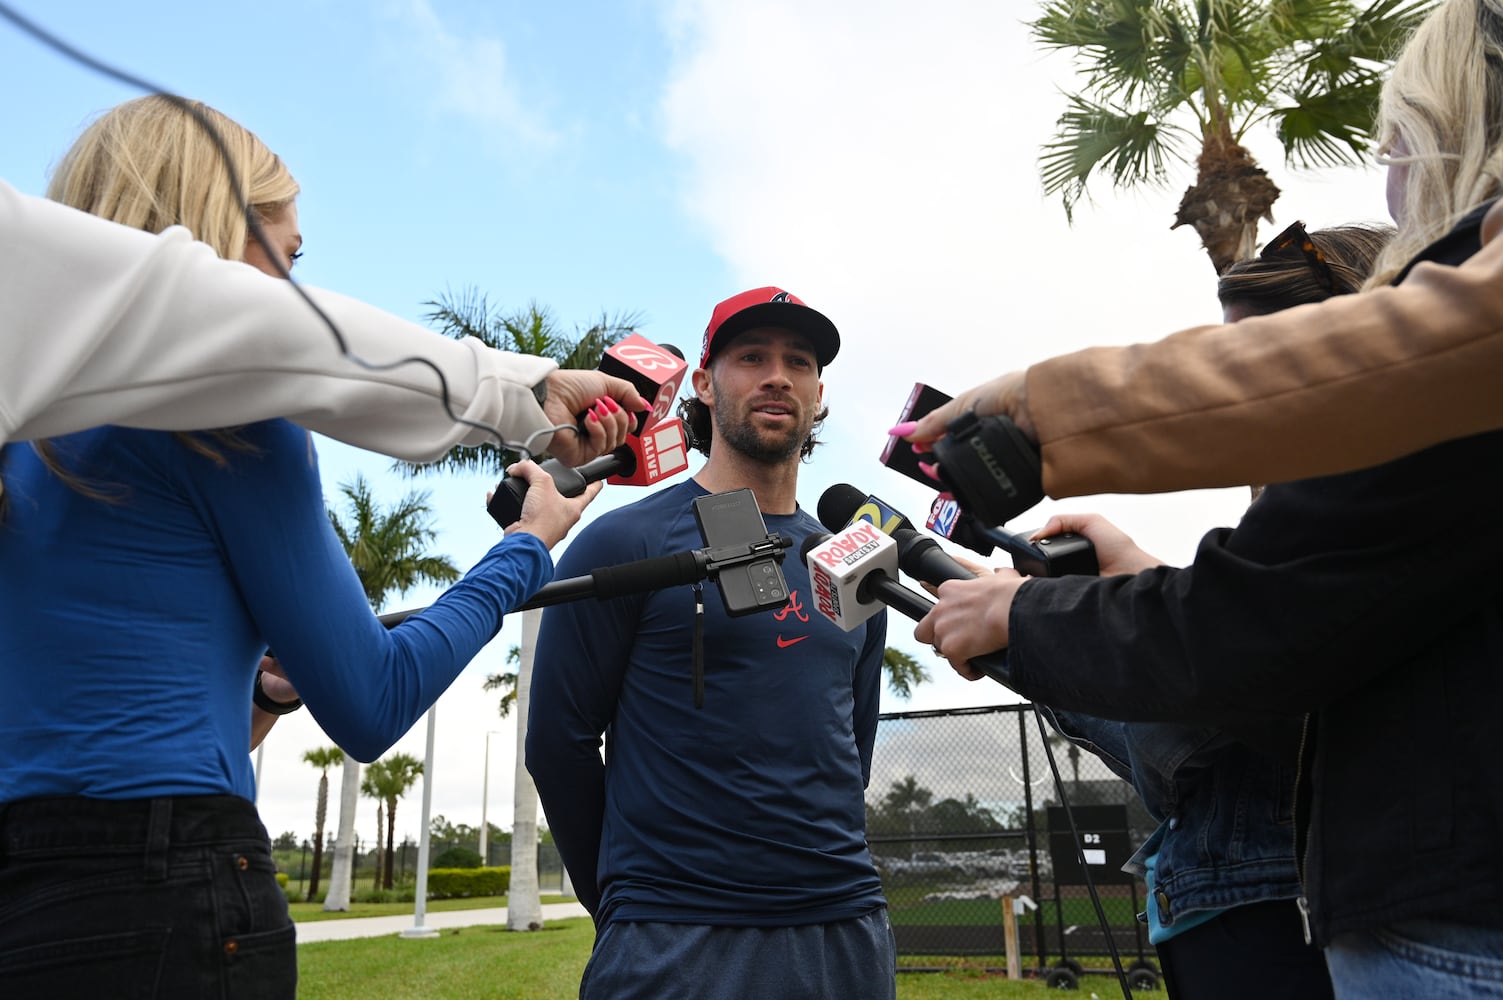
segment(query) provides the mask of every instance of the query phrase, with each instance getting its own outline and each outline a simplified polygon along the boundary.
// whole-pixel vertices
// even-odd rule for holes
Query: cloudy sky
[[[160,0],[137,4],[6,0],[82,49],[180,93],[205,100],[254,130],[286,160],[302,185],[300,280],[355,295],[417,321],[435,296],[475,288],[507,308],[543,304],[568,328],[585,327],[604,313],[637,312],[645,335],[694,351],[715,302],[745,288],[777,283],[828,314],[842,330],[844,349],[826,373],[827,443],[801,475],[800,501],[811,510],[827,485],[848,481],[918,518],[933,494],[878,465],[884,434],[917,379],[954,393],[986,377],[1085,345],[1149,340],[1218,317],[1211,266],[1190,231],[1168,229],[1189,169],[1180,166],[1163,189],[1121,193],[1102,187],[1071,224],[1038,182],[1037,161],[1073,75],[1066,57],[1037,52],[1022,22],[1028,5],[968,0],[919,5],[893,0],[622,0],[550,5],[501,0]],[[40,195],[50,167],[90,118],[136,93],[61,59],[0,22],[0,91],[16,96],[0,109],[0,177]],[[433,812],[478,825],[487,729],[491,736],[489,818],[509,828],[516,725],[499,719],[481,683],[519,636],[513,622],[439,703]],[[438,549],[467,567],[499,537],[483,510],[486,477],[398,478],[382,457],[320,440],[326,493],[362,471],[389,502],[414,486],[431,490],[440,530]],[[1035,527],[1055,509],[1104,511],[1165,560],[1188,561],[1203,530],[1238,518],[1245,490],[1134,498],[1101,497],[1040,506],[1012,527]],[[1266,134],[1249,143],[1284,192],[1264,239],[1299,217],[1313,227],[1384,217],[1382,173],[1376,168],[1296,173]],[[299,757],[327,740],[304,711],[284,720],[266,744],[260,805],[270,832],[311,833],[316,774]],[[936,663],[935,680],[907,703],[887,697],[884,710],[984,705],[1015,700],[991,681],[967,684]],[[889,642],[933,662],[905,620],[893,620]],[[398,835],[419,830],[416,791],[398,810]],[[375,835],[375,804],[361,802],[363,838]],[[421,723],[397,747],[422,757]],[[635,499],[624,487],[599,501],[599,509]],[[412,592],[393,607],[427,604],[432,592]]]

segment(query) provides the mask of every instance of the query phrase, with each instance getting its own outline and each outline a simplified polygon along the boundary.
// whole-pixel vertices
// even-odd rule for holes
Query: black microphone
[[[789,536],[769,533],[765,538],[734,546],[713,546],[594,569],[589,575],[551,581],[511,611],[524,611],[592,597],[602,600],[689,584],[708,579],[717,581],[725,571],[742,566],[755,565],[769,558],[780,560],[792,543]],[[391,628],[424,609],[418,608],[383,614],[377,618],[386,628]]]
[[[874,496],[866,494],[850,484],[837,484],[825,490],[818,503],[817,510],[820,523],[832,531],[839,531],[858,520],[869,521],[897,542],[898,564],[902,571],[916,579],[935,586],[947,580],[975,578],[976,574],[959,563],[944,551],[933,538],[917,531],[907,517]]]
[[[636,472],[638,464],[636,455],[630,445],[624,444],[613,451],[578,467],[571,467],[553,458],[540,463],[540,468],[549,474],[562,496],[571,497],[580,495],[590,483],[619,475],[631,476]],[[519,477],[507,476],[501,480],[487,505],[487,511],[503,529],[519,520],[528,485],[527,481]]]
[[[936,534],[983,556],[990,556],[997,546],[995,541],[988,534],[989,529],[972,514],[962,509],[957,499],[947,491],[936,495],[925,523],[925,527]]]
[[[578,496],[589,483],[605,479],[617,485],[652,485],[688,468],[688,457],[682,421],[675,417],[653,423],[642,435],[632,434],[615,450],[579,467],[569,467],[552,458],[539,464],[550,475],[562,496]],[[525,479],[507,476],[498,484],[486,509],[496,522],[504,528],[519,519],[528,484]]]
[[[899,565],[904,572],[916,579],[936,586],[948,579],[973,579],[976,575],[951,557],[930,537],[913,529],[906,517],[880,500],[847,484],[838,484],[828,489],[819,502],[818,508],[820,523],[831,529],[858,519],[871,521],[899,542]],[[1099,568],[1093,544],[1085,536],[1068,532],[1031,542],[1023,535],[996,528],[986,528],[972,518],[971,527],[989,542],[1002,548],[1012,557],[1015,569],[1024,575],[1038,577],[1055,577],[1067,575],[1098,575]]]

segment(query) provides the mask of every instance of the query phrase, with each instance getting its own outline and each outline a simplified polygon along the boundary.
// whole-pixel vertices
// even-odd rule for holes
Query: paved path
[[[383,936],[402,932],[414,928],[415,922],[412,912],[404,915],[324,920],[300,923],[296,926],[298,944],[313,942]],[[482,925],[506,925],[508,912],[505,907],[425,913],[425,927],[435,930]],[[586,909],[578,902],[543,904],[542,910],[545,921],[588,915]]]

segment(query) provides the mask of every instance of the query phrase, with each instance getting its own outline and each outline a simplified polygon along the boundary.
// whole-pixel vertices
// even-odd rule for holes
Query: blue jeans
[[[1484,1000],[1503,997],[1503,927],[1427,919],[1397,922],[1374,930],[1338,935],[1326,949],[1327,962],[1338,1000],[1409,1000]]]
[[[897,949],[884,907],[861,917],[832,923],[779,927],[749,927],[613,921],[600,934],[580,985],[580,1000],[827,1000],[894,1000]]]
[[[252,803],[235,795],[111,801],[71,797],[24,800],[0,806],[0,992],[12,1000],[83,998],[214,998],[218,1000],[290,1000],[296,993],[296,933],[276,877],[268,839]]]

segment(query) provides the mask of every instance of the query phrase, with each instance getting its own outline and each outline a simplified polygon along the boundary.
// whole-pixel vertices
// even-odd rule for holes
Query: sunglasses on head
[[[1320,250],[1313,242],[1301,221],[1296,221],[1264,247],[1259,256],[1259,260],[1270,261],[1304,261],[1326,294],[1335,294],[1335,279],[1330,265]]]

